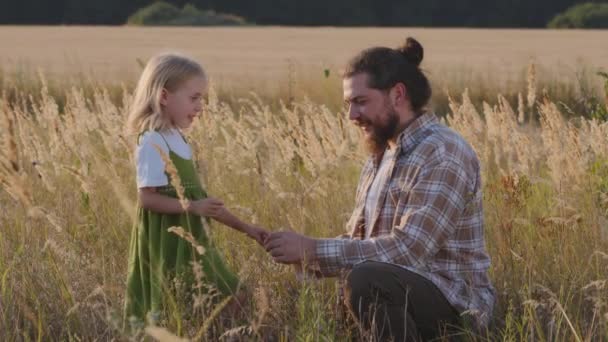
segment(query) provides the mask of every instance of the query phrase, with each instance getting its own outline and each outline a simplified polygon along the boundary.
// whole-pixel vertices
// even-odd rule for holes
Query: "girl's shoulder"
[[[149,131],[143,132],[138,136],[137,147],[141,149],[145,147],[154,147],[152,146],[157,145],[164,150],[168,150],[168,145],[165,138],[160,132],[151,130]]]
[[[137,145],[144,145],[149,143],[153,143],[164,142],[164,138],[162,134],[158,131],[144,131],[146,132],[141,132],[137,137]]]

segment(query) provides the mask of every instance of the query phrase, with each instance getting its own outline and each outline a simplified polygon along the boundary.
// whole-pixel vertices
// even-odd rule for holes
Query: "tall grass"
[[[26,79],[2,74],[0,177],[0,336],[1,340],[140,339],[147,335],[168,339],[178,336],[208,340],[226,339],[283,340],[345,340],[362,337],[337,304],[336,286],[334,280],[298,281],[289,267],[274,264],[261,248],[248,239],[214,223],[211,228],[213,238],[245,283],[249,296],[240,311],[227,312],[210,291],[185,290],[175,298],[163,326],[137,330],[125,329],[120,322],[125,285],[128,242],[136,203],[133,151],[135,137],[124,136],[125,104],[130,100],[129,85],[106,86],[84,81],[67,84],[41,77]],[[568,113],[583,96],[569,86],[552,93],[549,83],[542,84],[542,68],[524,72],[518,85],[507,89],[509,97],[467,79],[446,87],[436,86],[435,105],[446,121],[473,145],[483,164],[486,241],[492,260],[491,277],[499,293],[494,320],[486,333],[465,332],[469,340],[572,340],[591,341],[608,339],[608,123]],[[339,77],[330,73],[329,78],[292,80],[291,92],[255,95],[212,88],[202,120],[188,133],[206,188],[245,219],[274,230],[292,229],[321,238],[341,234],[353,204],[355,187],[364,156],[358,132],[341,111]]]
[[[244,98],[250,98],[253,93],[274,110],[280,110],[281,103],[289,105],[307,100],[327,106],[331,111],[338,112],[343,108],[341,69],[336,67],[317,68],[300,64],[293,60],[288,60],[286,69],[271,78],[245,78],[240,82],[218,76],[214,81],[215,90],[220,101],[229,105],[236,111],[240,106],[239,102]],[[133,75],[109,81],[98,77],[81,69],[76,69],[65,75],[59,75],[25,65],[20,67],[4,70],[0,66],[0,93],[10,102],[16,101],[20,94],[29,94],[38,102],[44,86],[62,111],[72,88],[76,87],[83,92],[86,98],[91,98],[96,90],[103,89],[107,92],[112,103],[117,106],[122,106],[123,93],[132,91],[136,81]],[[449,111],[449,94],[461,94],[466,88],[472,103],[480,110],[484,101],[496,99],[500,94],[512,103],[516,103],[519,94],[528,90],[528,67],[523,67],[513,74],[499,75],[492,73],[492,69],[476,68],[463,66],[446,69],[436,68],[425,70],[433,85],[434,94],[431,100],[431,107],[438,115],[445,116]],[[559,69],[554,67],[537,66],[535,85],[539,96],[546,96],[559,105],[564,115],[568,117],[579,116],[588,117],[598,104],[603,104],[605,78],[599,77],[598,72],[606,71],[598,67],[581,63],[575,67]],[[133,71],[143,67],[144,61],[138,59],[133,64]]]

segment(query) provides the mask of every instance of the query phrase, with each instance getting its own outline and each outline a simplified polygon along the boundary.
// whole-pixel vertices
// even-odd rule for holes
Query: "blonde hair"
[[[161,131],[169,129],[173,126],[167,116],[163,114],[162,108],[160,102],[163,88],[169,91],[175,91],[181,85],[193,77],[200,76],[206,79],[205,71],[199,63],[185,56],[173,53],[167,53],[154,56],[149,60],[144,69],[137,84],[132,101],[129,108],[129,113],[127,123],[127,131],[131,134],[138,134],[150,130],[157,130]]]

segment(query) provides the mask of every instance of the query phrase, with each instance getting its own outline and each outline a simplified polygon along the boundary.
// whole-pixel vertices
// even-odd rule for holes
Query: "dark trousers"
[[[446,336],[458,328],[460,322],[458,312],[454,309],[436,286],[424,277],[398,266],[379,262],[368,261],[356,265],[347,276],[344,294],[347,307],[356,320],[366,333],[371,334],[371,339],[401,341],[426,341]]]

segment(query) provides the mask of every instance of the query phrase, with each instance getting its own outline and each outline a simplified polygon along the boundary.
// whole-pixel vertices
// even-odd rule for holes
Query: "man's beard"
[[[368,150],[372,155],[377,156],[381,155],[385,150],[388,145],[388,141],[395,136],[399,122],[399,117],[395,111],[387,108],[387,117],[377,121],[378,122],[368,122],[371,126],[372,130],[370,136],[365,138],[365,144]]]

